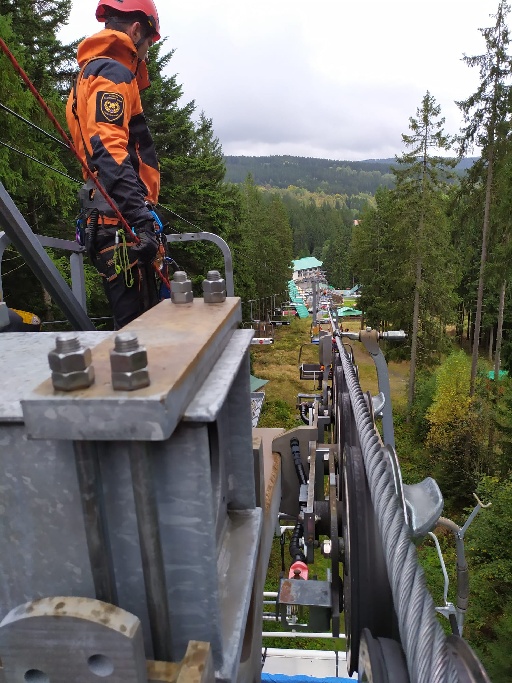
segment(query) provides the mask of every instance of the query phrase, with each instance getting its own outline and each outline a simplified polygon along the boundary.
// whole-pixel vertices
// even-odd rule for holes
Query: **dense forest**
[[[417,481],[430,474],[436,477],[446,498],[446,515],[462,521],[474,491],[493,506],[478,517],[468,532],[468,555],[472,580],[466,636],[481,656],[495,683],[512,681],[512,546],[508,541],[512,533],[512,380],[498,372],[512,369],[512,302],[510,293],[512,234],[512,61],[507,23],[510,7],[499,0],[490,27],[482,30],[482,54],[463,58],[468,67],[477,70],[481,79],[475,92],[459,103],[464,126],[455,141],[445,134],[441,110],[428,91],[409,120],[404,120],[403,153],[395,160],[350,162],[282,157],[224,157],[211,120],[195,111],[195,102],[182,102],[182,87],[174,76],[166,76],[173,59],[162,41],[151,48],[150,74],[153,84],[143,102],[161,163],[162,191],[158,209],[169,232],[201,230],[217,233],[228,242],[234,257],[235,293],[242,298],[246,318],[247,302],[285,293],[293,258],[314,255],[323,261],[330,283],[338,288],[361,283],[364,323],[382,329],[405,329],[408,342],[385,352],[410,366],[407,396],[396,411],[398,446],[406,480]],[[34,231],[68,239],[74,237],[81,169],[65,147],[56,140],[50,122],[3,55],[0,59],[0,180]],[[61,123],[75,63],[76,44],[64,45],[57,38],[57,29],[69,16],[71,0],[0,0],[0,34]],[[13,247],[6,249],[2,264],[3,296],[9,305],[41,315],[46,330],[61,314]],[[172,256],[198,286],[209,268],[223,266],[217,247],[196,243],[172,247]],[[85,264],[88,310],[93,319],[109,316],[97,271]],[[50,255],[69,280],[68,254],[50,249]],[[455,167],[451,160],[467,157],[474,145],[482,154]],[[441,539],[448,556],[450,539]]]
[[[362,193],[374,194],[379,187],[393,187],[395,181],[393,170],[396,166],[396,159],[374,159],[359,161],[337,161],[324,159],[274,155],[265,157],[235,156],[225,156],[226,172],[226,180],[235,183],[242,183],[249,173],[257,185],[267,187],[284,188],[295,186],[314,192],[321,192],[351,196]],[[474,162],[474,158],[466,158],[457,162],[455,170],[458,175],[462,175]]]
[[[252,157],[238,156],[225,156],[226,178],[229,182],[241,183],[249,173],[257,185],[284,188],[291,186],[297,186],[313,192],[325,192],[331,194],[357,194],[361,192],[374,194],[379,186],[393,187],[394,178],[389,169],[395,160],[354,162],[286,156]]]

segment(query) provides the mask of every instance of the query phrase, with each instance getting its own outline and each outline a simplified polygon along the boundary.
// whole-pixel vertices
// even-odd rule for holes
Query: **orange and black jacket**
[[[146,64],[138,59],[134,44],[128,35],[114,30],[105,29],[86,39],[79,45],[77,58],[81,70],[67,103],[66,116],[70,132],[76,149],[90,169],[96,173],[101,184],[116,204],[129,225],[136,229],[154,218],[145,203],[157,204],[160,182],[159,166],[154,146],[143,111],[139,91],[149,85]],[[77,105],[73,113],[73,102]]]

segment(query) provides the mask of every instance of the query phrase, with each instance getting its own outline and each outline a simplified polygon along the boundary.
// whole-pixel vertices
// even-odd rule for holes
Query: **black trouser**
[[[103,286],[112,311],[114,322],[114,329],[120,329],[158,303],[159,299],[154,269],[151,264],[139,264],[130,247],[127,250],[127,262],[131,265],[120,272],[116,272],[114,260],[116,226],[105,225],[98,228],[96,240],[97,257],[94,264],[102,276]],[[121,241],[117,249],[124,249]]]

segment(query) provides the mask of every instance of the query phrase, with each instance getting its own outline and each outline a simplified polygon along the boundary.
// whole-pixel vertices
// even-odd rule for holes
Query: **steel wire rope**
[[[192,227],[198,232],[201,232],[201,229],[196,225],[181,216],[169,207],[159,202],[158,201],[157,206],[164,209],[172,214],[180,220],[186,223]]]
[[[433,598],[427,588],[424,572],[418,561],[415,547],[411,540],[409,530],[395,492],[393,476],[385,458],[381,440],[372,419],[353,364],[341,342],[340,336],[336,334],[336,342],[339,350],[360,441],[371,496],[383,545],[386,565],[399,625],[400,636],[408,667],[411,683],[457,683],[458,677],[448,652],[445,634],[437,619]]]
[[[18,266],[3,274],[3,278],[4,278],[11,274],[15,272],[26,265],[28,264],[24,263],[23,263]]]
[[[55,168],[24,152],[0,140],[0,144],[17,153],[57,173],[71,180],[76,183],[80,184],[81,181],[78,180]]]
[[[0,102],[0,108],[27,124],[29,126],[42,133],[46,136],[53,140],[66,149],[69,150],[68,145],[58,138],[47,131],[41,128],[32,122],[21,115]]]

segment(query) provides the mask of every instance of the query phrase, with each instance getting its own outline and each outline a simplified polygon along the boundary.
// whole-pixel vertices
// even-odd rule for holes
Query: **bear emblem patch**
[[[123,125],[124,115],[124,109],[125,109],[123,96],[118,93],[112,92],[98,92],[97,99],[96,121],[100,122],[102,121],[119,125]]]

